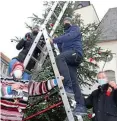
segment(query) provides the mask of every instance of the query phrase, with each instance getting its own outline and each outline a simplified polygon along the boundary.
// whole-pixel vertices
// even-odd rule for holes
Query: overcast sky
[[[44,9],[43,6],[43,1],[41,0],[1,0],[0,3],[0,52],[2,52],[10,58],[17,56],[18,52],[15,47],[16,43],[12,43],[10,40],[10,39],[15,37],[16,36],[20,37],[24,37],[25,33],[29,31],[25,28],[25,22],[30,23],[30,20],[26,18],[32,16],[32,13],[34,13],[40,16],[41,16],[42,13]],[[117,7],[117,1],[115,0],[90,0],[91,2],[94,6],[98,16],[100,20],[102,19],[105,14],[108,10],[110,8]]]

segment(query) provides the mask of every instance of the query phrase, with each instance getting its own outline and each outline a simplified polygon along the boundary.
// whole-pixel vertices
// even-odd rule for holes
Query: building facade
[[[81,19],[82,20],[83,20],[84,25],[91,24],[96,23],[94,24],[99,24],[99,22],[100,22],[94,7],[92,4],[90,4],[86,6],[79,9],[77,9],[74,11],[74,15],[75,15],[79,14]],[[85,1],[84,0],[84,2],[85,2]]]
[[[110,57],[109,58],[106,63],[104,68],[104,72],[105,71],[110,75],[110,79],[117,82],[117,8],[110,8],[107,12],[102,20],[99,25],[98,30],[101,33],[99,37],[99,41],[98,46],[99,46],[103,49],[107,50],[111,50],[112,56]],[[102,67],[104,63],[105,62],[100,62],[99,65],[101,69]]]
[[[6,55],[1,52],[0,53],[0,76],[3,77],[8,76],[8,64],[10,61],[10,60]]]

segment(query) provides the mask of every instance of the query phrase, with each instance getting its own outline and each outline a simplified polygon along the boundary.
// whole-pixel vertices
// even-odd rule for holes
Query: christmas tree
[[[79,26],[81,30],[82,36],[82,40],[84,53],[84,57],[82,62],[80,66],[78,68],[78,76],[79,84],[82,86],[92,86],[90,85],[96,82],[95,78],[98,71],[96,70],[100,67],[98,67],[98,62],[102,61],[107,59],[110,53],[108,50],[104,51],[99,47],[97,45],[98,41],[98,37],[100,33],[96,31],[98,25],[94,24],[90,24],[84,27],[83,20],[81,20],[80,15],[73,15],[74,7],[74,2],[70,2],[68,6],[60,23],[55,32],[56,35],[59,36],[64,33],[63,28],[63,22],[64,17],[68,16],[73,18],[73,23]],[[49,106],[53,105],[56,102],[62,101],[60,99],[58,88],[54,88],[49,94],[49,95],[51,95],[46,98],[46,100],[44,96],[34,97],[30,97],[29,103],[34,104],[34,106],[28,106],[25,115],[26,117],[31,115],[48,107]],[[65,120],[66,116],[64,108],[64,106],[62,105],[57,108],[53,109],[52,109],[38,116],[33,117],[35,118],[30,119],[30,121],[38,121],[36,120],[45,121],[61,121]],[[55,78],[54,75],[52,67],[50,61],[49,57],[47,55],[47,58],[43,65],[42,70],[39,72],[34,73],[34,79],[38,81],[40,81]],[[43,15],[43,18],[38,17],[37,15],[33,14],[33,17],[30,17],[32,21],[33,25],[40,25],[44,22],[45,18],[47,15],[52,6],[53,2],[44,2],[44,6],[46,7],[45,12]],[[49,23],[47,26],[47,31],[50,32],[55,22],[55,18],[53,17],[49,22]],[[57,12],[60,11],[59,6],[57,10],[56,8],[56,15],[58,14]],[[27,24],[26,24],[28,28],[32,29],[32,27]],[[61,6],[62,6],[64,2],[60,2]],[[88,121],[88,119],[85,119],[85,121]]]
[[[91,82],[93,83],[96,81],[95,78],[96,75],[98,71],[97,71],[99,67],[98,64],[98,62],[102,61],[106,61],[109,56],[112,53],[108,50],[104,50],[97,46],[97,44],[99,41],[98,37],[100,33],[101,32],[96,31],[98,26],[94,23],[92,24],[88,24],[87,26],[83,24],[83,20],[81,20],[80,15],[77,14],[73,16],[74,8],[74,2],[70,2],[60,22],[60,23],[55,32],[55,35],[60,36],[58,35],[62,35],[64,31],[63,26],[63,21],[64,17],[68,16],[73,18],[73,24],[77,25],[80,27],[82,35],[82,41],[83,45],[84,57],[83,61],[78,69],[78,74],[79,82],[81,85],[92,86],[87,82]],[[51,59],[47,58],[43,66],[41,73],[37,73],[35,77],[35,79],[40,79],[38,80],[46,79],[54,77],[54,76],[50,62],[50,60]],[[46,7],[45,14],[43,14],[43,18],[39,18],[37,15],[33,14],[33,17],[29,17],[32,19],[32,23],[41,25],[45,19],[46,16],[52,6],[53,2],[45,2],[44,4]],[[47,30],[49,31],[53,28],[50,28],[54,25],[55,21],[54,19],[55,18],[51,19],[49,23],[51,23],[47,26]],[[61,4],[62,6],[64,2],[61,2]],[[27,26],[31,28],[31,27],[27,25]],[[55,10],[58,11],[58,10],[59,9]]]

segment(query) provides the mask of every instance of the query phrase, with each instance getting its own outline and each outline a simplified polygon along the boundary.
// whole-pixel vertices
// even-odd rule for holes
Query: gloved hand
[[[58,37],[57,34],[54,34],[53,37],[53,39]]]
[[[109,85],[116,90],[117,89],[117,85],[115,81],[109,81]]]
[[[49,40],[51,44],[53,44],[53,40],[50,38]]]

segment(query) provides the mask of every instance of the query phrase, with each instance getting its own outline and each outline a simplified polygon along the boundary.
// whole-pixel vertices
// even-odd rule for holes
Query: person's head
[[[22,63],[18,62],[16,62],[13,66],[12,70],[10,75],[16,80],[18,80],[22,79],[22,76],[24,71],[24,67]]]
[[[101,84],[101,86],[108,83],[108,79],[106,73],[102,71],[98,73],[97,76],[98,82],[100,86]]]
[[[26,33],[25,38],[27,39],[25,40],[29,40],[32,39],[31,34],[32,33]]]
[[[39,25],[38,27],[37,25],[33,27],[32,31],[33,35],[37,35],[39,31]]]
[[[64,26],[64,30],[66,30],[70,28],[72,24],[72,18],[68,17],[65,17],[63,21]]]

